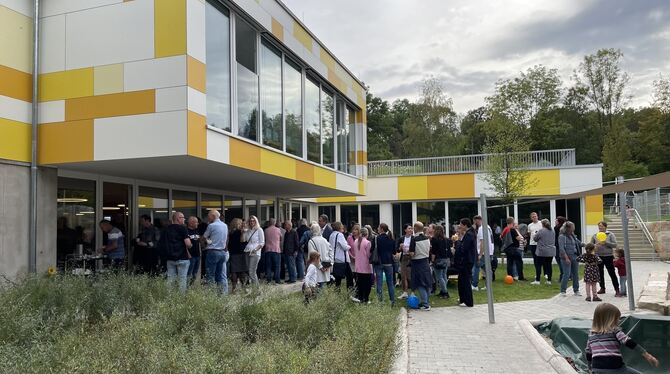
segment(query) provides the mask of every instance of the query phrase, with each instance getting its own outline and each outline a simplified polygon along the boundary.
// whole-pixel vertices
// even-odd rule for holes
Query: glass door
[[[119,229],[122,233],[124,237],[124,245],[126,256],[126,261],[132,264],[132,251],[130,247],[131,225],[131,206],[132,186],[128,184],[115,183],[111,182],[103,182],[103,187],[102,211],[103,219],[109,220],[113,226]],[[102,244],[107,245],[107,234],[102,233]]]

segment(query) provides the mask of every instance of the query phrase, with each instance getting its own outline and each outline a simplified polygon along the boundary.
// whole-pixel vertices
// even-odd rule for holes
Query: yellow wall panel
[[[229,158],[232,165],[256,171],[261,171],[260,148],[251,144],[232,138],[229,139],[229,145],[230,153]]]
[[[320,57],[321,61],[325,64],[328,69],[331,70],[335,69],[336,64],[337,65],[335,60],[324,48],[320,48]]]
[[[0,118],[0,159],[7,159],[16,161],[31,162],[31,125],[24,123],[7,119]]]
[[[586,222],[587,225],[595,225],[599,222],[603,220],[603,199],[602,195],[591,195],[584,198],[585,202]]]
[[[186,0],[154,0],[154,45],[156,58],[186,54]]]
[[[433,199],[462,198],[470,198],[474,197],[475,192],[475,181],[474,174],[470,173],[466,174],[456,174],[434,175],[427,176],[427,199]]]
[[[295,170],[296,180],[300,181],[305,183],[314,184],[314,166],[305,162],[300,161],[296,161],[296,166]]]
[[[261,165],[261,172],[282,177],[289,179],[296,179],[296,160],[290,157],[280,154],[276,152],[264,149],[261,149],[260,153]]]
[[[352,202],[356,202],[356,197],[354,196],[345,196],[341,197],[332,197],[316,198],[316,202],[319,203],[341,203]]]
[[[586,224],[589,225],[596,225],[603,220],[603,213],[601,212],[586,212]]]
[[[32,102],[32,74],[31,74],[5,66],[0,65],[0,95],[1,95],[28,102]],[[1,48],[0,46],[0,51],[4,51]]]
[[[206,68],[205,64],[194,58],[188,55],[187,62],[187,78],[188,86],[197,90],[203,93],[207,92],[206,91]]]
[[[329,69],[328,72],[328,81],[332,84],[339,90],[344,93],[348,92],[347,87],[345,83],[333,70]]]
[[[206,121],[205,117],[194,112],[188,111],[187,122],[188,130],[187,147],[187,151],[189,155],[206,159],[207,157],[207,134]]]
[[[123,92],[124,90],[124,64],[114,64],[112,65],[107,65],[94,67],[94,95],[100,95]]]
[[[272,18],[272,34],[276,37],[281,41],[284,42],[284,30],[283,26],[279,21],[274,18]]]
[[[293,35],[311,54],[312,50],[312,38],[308,33],[301,25],[294,21],[293,26]]]
[[[318,185],[326,187],[336,189],[336,173],[332,171],[316,166],[314,169],[314,183]]]
[[[541,170],[531,171],[528,177],[535,183],[527,189],[527,193],[522,194],[528,196],[543,196],[560,195],[560,169],[551,169],[549,170]]]
[[[398,185],[398,200],[420,200],[428,198],[428,182],[427,176],[409,176],[405,177],[397,177]]]
[[[32,19],[20,13],[0,5],[0,65],[6,66],[28,73],[32,72]]]
[[[48,101],[68,99],[80,97],[91,96],[94,94],[94,70],[92,67],[86,68],[57,72],[44,74],[39,75],[39,101]]]
[[[366,181],[364,180],[359,180],[358,185],[358,193],[361,195],[365,195],[366,193]]]
[[[66,100],[65,105],[65,119],[68,121],[129,115],[151,113],[155,112],[155,90],[145,90],[143,91],[137,91],[71,99]]]
[[[94,156],[93,148],[94,146],[94,135],[93,119],[86,120],[45,124],[39,126],[38,158],[39,164],[53,164],[88,161],[92,161]]]
[[[367,152],[365,151],[357,151],[357,155],[356,164],[359,165],[367,165]]]

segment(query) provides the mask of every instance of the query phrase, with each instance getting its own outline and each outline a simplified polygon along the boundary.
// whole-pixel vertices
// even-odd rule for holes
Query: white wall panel
[[[186,77],[187,73],[186,60],[186,55],[169,57],[132,62],[124,64],[124,88],[126,92],[139,90],[180,86],[186,85]]]
[[[591,167],[587,168],[580,168],[560,169],[560,194],[569,194],[596,188],[602,187],[602,169],[599,167]]]
[[[178,86],[180,87],[175,87],[156,89],[155,95],[156,105],[156,112],[162,112],[187,109],[188,96],[187,94],[187,86]]]
[[[188,109],[201,115],[206,116],[206,95],[203,93],[188,86]]]
[[[40,2],[41,8],[40,13],[41,17],[47,17],[59,14],[74,12],[87,9],[95,8],[107,5],[122,3],[124,0],[44,0]]]
[[[210,160],[222,163],[228,164],[230,163],[229,146],[229,137],[216,131],[208,130],[207,133],[207,158]]]
[[[65,14],[46,18],[41,18],[40,23],[40,73],[46,73],[65,70],[65,53],[66,49],[65,36]]]
[[[20,13],[26,16],[31,17],[33,16],[33,0],[0,0],[0,6],[4,6],[10,9]]]
[[[44,102],[39,104],[39,123],[45,123],[60,122],[65,121],[65,100],[59,100],[55,101]]]
[[[94,126],[94,160],[104,160],[147,157],[156,157],[172,155],[185,155],[187,151],[187,111],[176,111],[172,112],[156,113],[141,115],[95,119]],[[123,143],[123,147],[118,146]]]
[[[24,101],[0,95],[0,109],[2,109],[0,116],[4,118],[24,123],[31,123],[31,117],[32,110],[31,103]]]
[[[134,1],[67,14],[66,21],[66,66],[68,70],[77,68],[153,58],[154,54],[154,13],[153,0],[135,0]],[[68,1],[47,1],[53,3],[63,3]],[[86,4],[95,2],[86,0]]]
[[[271,16],[259,5],[259,1],[253,0],[236,0],[235,4],[239,6],[252,17],[255,21],[259,22],[262,26],[268,30],[271,30]]]
[[[357,198],[358,201],[394,201],[398,200],[398,182],[397,177],[377,177],[375,178],[368,178],[367,183],[366,195]]]
[[[342,190],[354,193],[358,193],[358,179],[351,177],[338,173],[336,173],[336,187],[338,190]]]
[[[260,2],[260,6],[272,17],[276,19],[283,25],[286,27],[292,27],[294,21],[290,14],[281,7],[277,1],[272,0],[270,1],[264,1]]]
[[[380,206],[380,223],[386,223],[392,231],[394,226],[393,218],[393,214],[392,203],[383,202],[379,204]]]
[[[202,62],[206,62],[206,35],[205,12],[205,7],[204,3],[198,0],[187,0],[187,54]]]

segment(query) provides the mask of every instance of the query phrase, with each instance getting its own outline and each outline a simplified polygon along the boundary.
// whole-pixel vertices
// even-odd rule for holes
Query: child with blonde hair
[[[586,350],[586,356],[589,366],[590,371],[594,373],[639,373],[637,370],[627,367],[623,361],[620,346],[624,345],[641,353],[644,358],[654,367],[658,367],[659,363],[657,359],[629,337],[618,326],[621,313],[617,307],[608,303],[604,303],[597,306],[594,312],[592,327],[587,341]]]
[[[318,289],[318,282],[317,275],[319,271],[320,259],[320,253],[316,251],[310,251],[309,254],[308,263],[308,267],[307,272],[304,279],[302,287],[302,291],[305,298],[305,303],[309,303],[311,300],[315,299]]]
[[[584,275],[584,280],[586,284],[586,292],[587,294],[586,301],[603,301],[597,295],[597,284],[599,280],[599,273],[598,264],[603,261],[596,255],[596,248],[594,244],[588,243],[585,247],[585,253],[577,257],[577,261],[581,262],[585,264]]]

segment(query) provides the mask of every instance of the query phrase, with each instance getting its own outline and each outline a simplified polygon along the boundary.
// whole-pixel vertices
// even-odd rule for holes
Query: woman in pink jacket
[[[353,243],[350,253],[351,258],[356,260],[355,263],[356,285],[356,297],[352,299],[356,302],[362,302],[369,303],[369,297],[372,285],[372,266],[369,260],[370,256],[371,244],[368,238],[369,234],[367,228],[361,228],[359,236]]]

